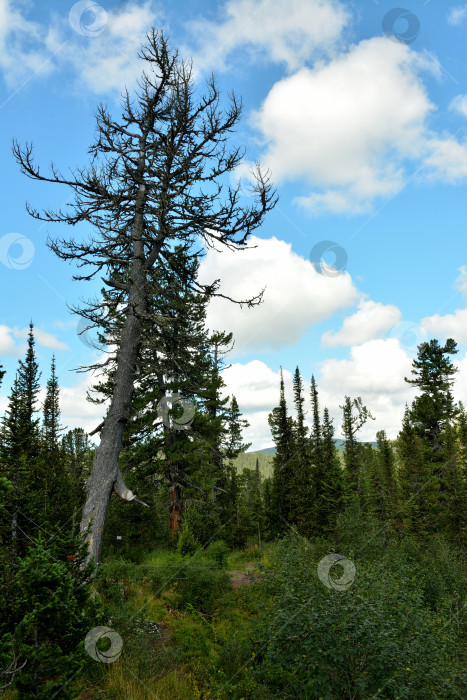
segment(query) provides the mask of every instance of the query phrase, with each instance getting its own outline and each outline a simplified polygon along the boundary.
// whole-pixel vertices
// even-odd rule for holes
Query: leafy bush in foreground
[[[327,588],[317,576],[317,563],[308,549],[299,542],[290,538],[283,542],[273,569],[264,575],[264,595],[270,597],[271,603],[261,617],[254,678],[270,688],[270,697],[291,698],[320,698],[324,699],[381,697],[389,699],[404,698],[451,698],[464,693],[467,674],[454,650],[459,640],[449,617],[440,615],[429,606],[424,597],[424,590],[410,566],[402,561],[390,568],[384,560],[355,562],[357,573],[351,588],[341,591]]]

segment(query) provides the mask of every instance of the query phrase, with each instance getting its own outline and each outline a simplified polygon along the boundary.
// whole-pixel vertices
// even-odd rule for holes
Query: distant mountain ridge
[[[269,447],[258,450],[247,452],[244,454],[270,454],[274,455],[276,451],[274,446]],[[343,449],[346,442],[342,439],[334,439],[334,442],[338,450],[339,449]],[[375,442],[363,443],[365,444],[369,444],[374,447],[378,444]]]

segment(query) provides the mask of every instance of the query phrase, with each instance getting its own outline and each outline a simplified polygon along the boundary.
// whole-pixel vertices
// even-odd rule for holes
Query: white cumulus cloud
[[[7,356],[13,356],[18,355],[18,349],[16,346],[15,341],[12,335],[12,329],[4,324],[0,324],[0,355]]]
[[[461,27],[467,19],[467,5],[465,4],[463,5],[459,5],[450,9],[447,18],[447,22],[452,26]]]
[[[349,18],[349,13],[344,4],[335,0],[290,0],[286,3],[275,0],[231,0],[223,6],[218,20],[199,19],[188,23],[188,28],[198,49],[190,49],[190,54],[194,54],[194,62],[197,70],[217,70],[232,66],[246,50],[248,55],[255,58],[261,55],[273,62],[285,64],[289,71],[294,70],[303,65],[308,59],[333,51]]]
[[[404,381],[404,377],[410,377],[412,361],[397,338],[372,340],[351,349],[349,359],[326,359],[321,365],[321,371],[317,381],[322,406],[327,405],[335,420],[336,436],[341,435],[342,414],[341,407],[345,394],[353,398],[361,396],[364,404],[369,408],[376,420],[369,420],[358,436],[359,440],[374,441],[377,430],[386,430],[390,438],[395,438],[400,429],[405,403],[411,403],[415,394],[414,389]]]
[[[53,335],[38,328],[34,328],[33,333],[37,344],[49,348],[61,350],[65,350],[68,349],[68,345],[60,341]],[[16,327],[13,330],[14,337],[26,339],[29,333],[29,328],[20,329]]]
[[[336,213],[361,213],[369,209],[378,198],[395,196],[406,184],[410,167],[428,168],[419,176],[454,181],[467,176],[467,149],[465,144],[447,136],[438,136],[428,129],[427,120],[434,107],[429,98],[421,75],[425,70],[439,77],[439,64],[427,54],[418,54],[405,45],[382,38],[373,38],[361,42],[327,63],[318,63],[312,68],[303,68],[275,84],[254,117],[254,122],[265,140],[264,162],[268,164],[276,180],[301,179],[309,184],[310,193],[297,197],[296,201],[314,215],[329,211]]]
[[[249,244],[257,247],[237,252],[225,250],[221,253],[209,250],[200,267],[200,280],[205,284],[217,279],[223,280],[220,292],[236,299],[249,299],[265,288],[263,304],[249,309],[220,298],[214,299],[208,305],[207,326],[211,329],[232,331],[235,341],[235,354],[243,354],[252,351],[260,352],[295,345],[306,332],[310,326],[331,316],[340,309],[353,305],[359,295],[348,273],[342,273],[333,278],[318,273],[312,263],[293,252],[290,244],[276,238],[262,239],[252,236]]]
[[[428,317],[423,318],[420,323],[421,330],[432,337],[445,338],[452,338],[458,343],[463,344],[467,344],[467,308],[456,309],[453,313],[442,315],[438,313]],[[467,267],[463,266],[459,268],[459,274],[454,283],[454,288],[461,293],[467,302]]]
[[[35,77],[47,76],[54,71],[67,69],[70,87],[78,85],[96,94],[120,93],[125,86],[133,87],[141,72],[141,61],[137,56],[149,28],[161,25],[161,15],[151,0],[117,7],[106,12],[101,9],[99,16],[103,26],[94,34],[86,34],[86,22],[92,22],[92,6],[87,12],[91,15],[87,17],[85,2],[80,16],[78,3],[72,4],[59,13],[52,12],[48,23],[38,23],[28,19],[29,3],[20,1],[14,3],[10,0],[0,0],[0,68],[10,89],[21,88],[21,84]],[[77,10],[70,21],[69,12],[76,6]]]
[[[399,309],[393,305],[385,305],[381,303],[362,299],[359,303],[359,308],[357,312],[344,319],[341,329],[334,333],[330,331],[323,334],[322,339],[323,346],[328,347],[351,345],[358,345],[365,342],[382,336],[387,331],[400,322],[401,317],[401,313]]]

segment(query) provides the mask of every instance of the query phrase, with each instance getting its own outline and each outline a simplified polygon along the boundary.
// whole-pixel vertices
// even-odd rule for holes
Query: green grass
[[[243,469],[246,468],[253,470],[255,469],[256,459],[258,459],[260,472],[262,479],[272,476],[272,465],[274,454],[265,454],[258,452],[251,452],[249,453],[241,453],[234,462],[234,465],[238,473],[242,473]]]
[[[220,688],[230,677],[232,656],[241,665],[249,654],[250,630],[260,603],[255,601],[255,589],[247,587],[234,591],[223,585],[216,590],[217,601],[207,611],[180,600],[180,595],[188,585],[188,594],[197,583],[182,578],[173,580],[161,590],[152,581],[151,569],[157,579],[161,568],[165,570],[193,567],[193,574],[208,585],[210,578],[228,575],[215,567],[215,562],[202,550],[193,559],[161,547],[147,553],[140,565],[110,557],[103,564],[108,566],[106,584],[100,591],[110,613],[109,625],[122,636],[124,647],[120,659],[107,667],[103,664],[91,667],[90,676],[80,678],[86,689],[81,697],[91,700],[99,698],[136,698],[157,697],[161,699],[186,700],[194,698],[227,700],[227,696],[213,691],[211,687]],[[252,544],[242,550],[230,552],[227,559],[227,570],[246,570],[248,564],[265,561],[275,544],[269,543],[260,548]],[[154,621],[165,633],[163,641],[138,632],[137,628]]]

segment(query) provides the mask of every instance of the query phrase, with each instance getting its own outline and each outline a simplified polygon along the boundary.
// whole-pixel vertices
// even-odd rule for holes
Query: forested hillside
[[[60,226],[59,238],[49,238],[48,247],[62,260],[73,263],[77,284],[102,279],[101,295],[74,309],[88,328],[97,328],[103,352],[89,369],[97,370],[89,399],[102,407],[103,420],[91,432],[63,427],[61,391],[56,362],[41,367],[33,321],[13,377],[0,370],[7,406],[0,428],[0,684],[5,700],[127,698],[210,699],[435,700],[467,697],[467,410],[455,398],[457,342],[432,338],[419,344],[406,383],[414,388],[415,398],[406,408],[396,437],[378,429],[371,443],[360,439],[376,417],[360,396],[342,395],[338,424],[324,404],[315,375],[306,378],[293,362],[293,402],[287,401],[283,370],[267,421],[275,452],[253,451],[244,436],[248,423],[235,396],[226,394],[223,375],[235,341],[229,328],[207,328],[207,305],[219,292],[219,280],[199,280],[202,250],[211,246],[243,252],[278,200],[266,172],[256,166],[252,195],[245,205],[238,188],[226,185],[229,173],[243,161],[243,150],[229,142],[241,115],[240,100],[233,93],[222,107],[216,80],[210,77],[203,93],[195,84],[190,63],[182,61],[162,33],[151,31],[140,55],[144,70],[136,93],[124,95],[119,121],[100,104],[88,165],[64,177],[53,165],[48,175],[34,161],[32,145],[15,143],[14,153],[21,172],[33,180],[69,188],[69,203],[57,211],[28,208],[36,219]],[[94,232],[89,240],[64,236],[63,230],[85,220]],[[262,302],[259,288],[256,296],[225,300],[250,307]],[[42,375],[46,377],[45,399],[39,400]]]

